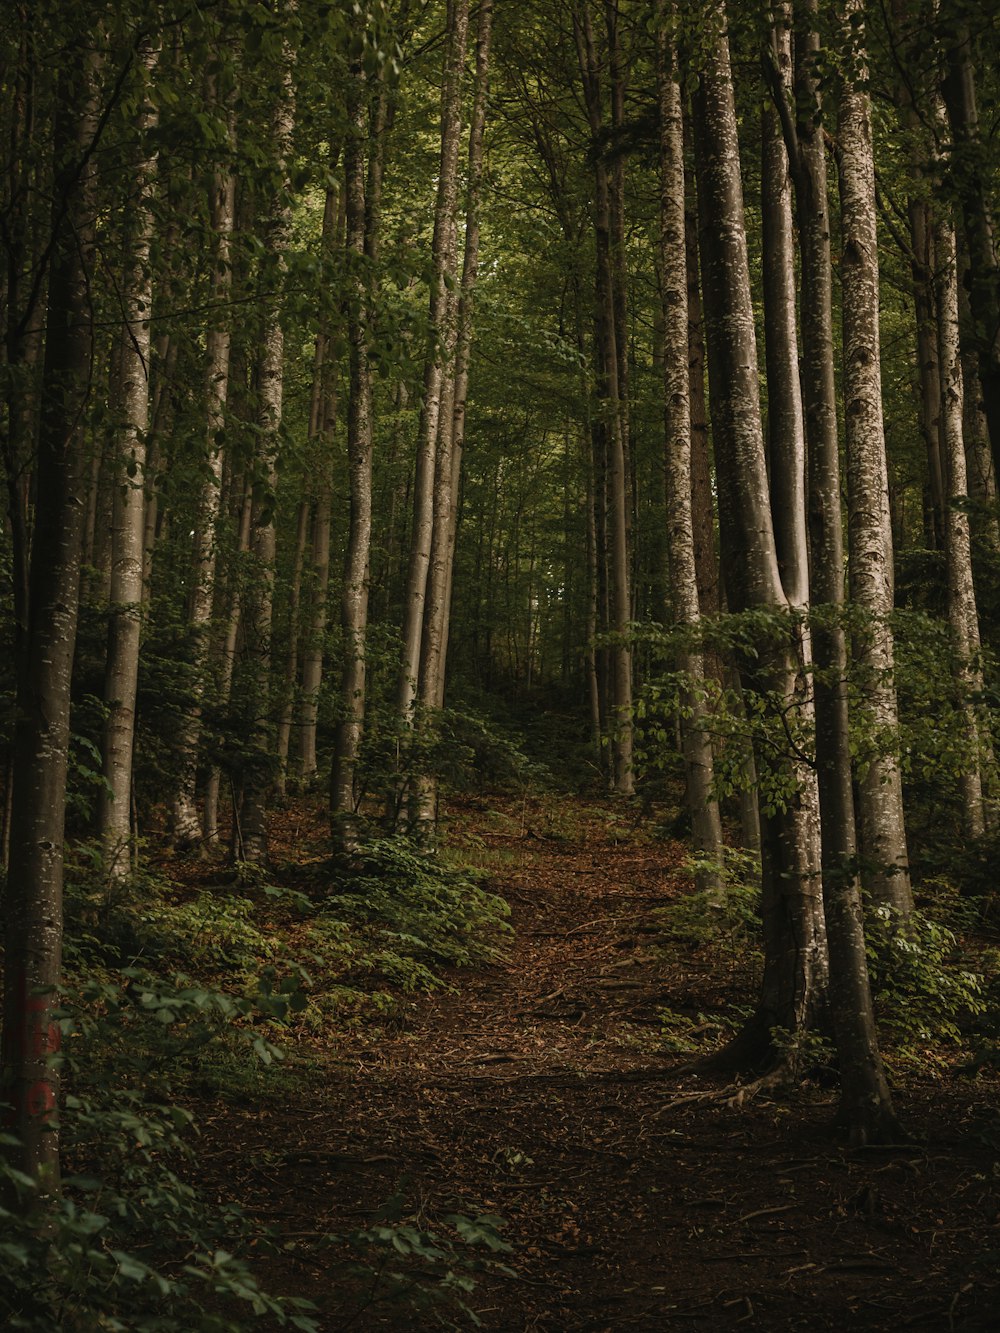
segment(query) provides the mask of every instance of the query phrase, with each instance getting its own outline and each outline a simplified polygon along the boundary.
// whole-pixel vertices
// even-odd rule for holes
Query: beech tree
[[[912,908],[901,779],[895,748],[898,718],[894,680],[894,647],[891,623],[894,573],[880,371],[878,243],[869,97],[862,84],[866,72],[862,25],[853,21],[864,13],[858,0],[850,0],[842,14],[851,36],[843,48],[848,66],[841,81],[838,103],[838,161],[841,210],[844,407],[847,453],[851,597],[867,618],[856,636],[855,656],[867,674],[863,708],[872,735],[861,778],[860,817],[865,880],[874,898],[905,913]]]
[[[731,610],[764,609],[787,622],[747,685],[775,695],[787,721],[807,735],[809,726],[803,639],[782,584],[772,521],[758,389],[756,344],[745,233],[739,147],[724,8],[718,4],[711,12],[714,37],[694,98],[694,118],[702,267],[713,430],[727,596]],[[819,868],[819,815],[815,775],[796,750],[786,759],[789,790],[779,807],[761,796],[765,951],[765,971],[758,1011],[729,1056],[752,1065],[766,1058],[775,1027],[796,1034],[813,1027],[826,1003],[828,968]]]
[[[29,573],[24,637],[19,664],[10,828],[9,879],[5,898],[2,1087],[11,1104],[18,1168],[36,1182],[39,1201],[58,1194],[60,1187],[58,1123],[60,1029],[54,1013],[61,973],[65,798],[69,757],[71,678],[76,637],[85,511],[80,502],[88,462],[85,433],[90,366],[94,348],[93,312],[87,296],[94,271],[95,221],[95,152],[100,138],[100,58],[79,33],[68,39],[55,95],[52,140],[54,155],[51,222],[44,253],[48,289],[38,431],[34,460],[36,491],[30,558],[21,554]],[[22,322],[33,314],[28,303],[21,311]]]
[[[689,326],[682,112],[676,53],[668,31],[669,7],[661,2],[657,12],[657,74],[660,123],[661,189],[661,276],[663,311],[663,363],[665,404],[668,547],[671,588],[671,610],[677,626],[692,635],[697,632],[701,619],[694,532],[692,488],[692,433],[688,355]],[[685,646],[678,657],[678,666],[689,682],[684,698],[682,724],[686,784],[696,849],[714,869],[703,874],[703,886],[716,898],[722,893],[723,840],[719,806],[714,787],[714,761],[706,714],[704,656],[697,643]]]

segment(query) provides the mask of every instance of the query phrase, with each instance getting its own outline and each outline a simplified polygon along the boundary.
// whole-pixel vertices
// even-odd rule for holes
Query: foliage
[[[444,966],[468,966],[497,959],[499,941],[509,929],[506,920],[509,910],[504,900],[482,887],[470,872],[442,864],[401,837],[373,841],[334,870],[323,905],[323,919],[368,930],[381,947],[370,959],[387,977],[409,989],[430,989],[442,982],[432,969]]]
[[[323,1245],[335,1248],[334,1269],[353,1291],[364,1291],[364,1297],[343,1314],[344,1322],[355,1321],[374,1308],[404,1308],[412,1318],[442,1307],[461,1313],[477,1328],[481,1323],[466,1302],[482,1272],[499,1272],[513,1278],[513,1272],[495,1257],[513,1249],[500,1233],[505,1225],[503,1219],[492,1214],[474,1216],[452,1213],[442,1219],[449,1231],[433,1230],[406,1215],[402,1192],[392,1196],[379,1210],[371,1226],[342,1237],[326,1237]]]
[[[654,769],[677,769],[676,720],[690,718],[692,695],[699,695],[704,705],[706,729],[714,741],[714,784],[720,800],[746,790],[752,780],[764,814],[786,809],[800,788],[792,761],[812,762],[813,744],[808,711],[800,707],[808,690],[807,674],[802,673],[791,701],[774,678],[774,662],[781,662],[801,636],[803,621],[797,613],[771,608],[757,608],[704,620],[695,630],[654,625],[638,628],[635,639],[649,651],[653,668],[636,702],[636,762]],[[722,683],[710,674],[700,678],[674,666],[680,653],[694,649],[739,663],[743,684]],[[751,750],[756,763],[753,777],[746,761]]]
[[[683,869],[694,878],[710,874],[720,875],[722,885],[722,896],[704,891],[691,892],[662,910],[659,915],[663,931],[668,938],[684,943],[701,944],[718,939],[727,940],[734,953],[742,949],[758,947],[760,935],[760,862],[754,855],[736,847],[724,847],[724,860],[721,866],[707,858],[689,857]]]
[[[963,1045],[965,1025],[985,1012],[986,998],[983,975],[962,966],[956,933],[929,914],[918,910],[905,919],[884,906],[869,911],[865,920],[870,975],[877,1016],[892,1040],[892,1057],[900,1062],[925,1066],[942,1063],[944,1058],[937,1048]]]
[[[240,878],[238,888],[225,885],[191,894],[158,874],[142,870],[125,883],[109,887],[98,850],[88,845],[75,849],[66,895],[68,963],[77,975],[96,974],[112,985],[123,975],[133,988],[156,987],[158,977],[174,976],[185,1002],[164,1002],[160,1009],[200,1007],[199,1020],[215,1022],[226,1053],[241,1028],[228,1028],[228,1019],[276,1021],[325,1029],[332,1015],[387,1014],[399,1006],[402,995],[448,985],[441,969],[474,965],[494,960],[507,927],[505,901],[487,891],[464,865],[446,865],[401,839],[381,839],[348,859],[288,869],[283,884],[259,872]],[[242,992],[228,1007],[218,987]],[[199,984],[212,999],[199,1002]]]
[[[53,1206],[38,1210],[0,1209],[8,1281],[0,1289],[4,1327],[42,1333],[55,1328],[86,1331],[96,1328],[144,1333],[238,1333],[250,1319],[269,1317],[275,1327],[315,1330],[307,1301],[272,1297],[259,1286],[244,1256],[253,1245],[258,1253],[270,1243],[234,1206],[212,1206],[190,1183],[196,1159],[190,1142],[193,1114],[167,1100],[179,1070],[219,1037],[221,1025],[250,1012],[253,1004],[194,986],[179,988],[152,974],[129,970],[118,985],[101,978],[65,995],[61,1015],[65,1100],[60,1132],[66,1160],[81,1171],[64,1179],[64,1196]],[[33,1184],[0,1159],[0,1181],[8,1187],[8,1203]],[[243,1034],[259,1058],[270,1060],[274,1047],[263,1037],[250,1031]]]

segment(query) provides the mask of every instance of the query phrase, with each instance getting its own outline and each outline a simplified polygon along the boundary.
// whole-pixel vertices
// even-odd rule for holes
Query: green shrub
[[[374,965],[411,972],[411,987],[430,988],[435,983],[432,969],[443,966],[469,966],[496,960],[500,939],[509,929],[506,919],[510,909],[502,898],[486,890],[468,870],[447,866],[400,837],[373,841],[335,872],[319,920],[328,922],[327,929],[360,928],[374,939],[377,948],[371,955]]]
[[[36,1333],[128,1330],[142,1333],[240,1333],[252,1318],[267,1317],[275,1327],[316,1330],[305,1301],[274,1298],[260,1287],[244,1257],[252,1246],[258,1255],[269,1244],[266,1234],[250,1225],[237,1207],[211,1205],[188,1181],[197,1175],[190,1139],[194,1115],[169,1101],[172,1081],[184,1067],[240,1019],[279,1018],[285,1006],[263,992],[260,1004],[191,986],[180,987],[131,968],[120,986],[101,978],[66,997],[61,1012],[64,1096],[61,1124],[62,1159],[69,1168],[59,1204],[44,1210],[0,1207],[0,1252],[5,1280],[0,1286],[0,1325]],[[29,1193],[33,1184],[0,1156],[0,1192],[8,1203]],[[270,1061],[275,1049],[252,1021],[237,1034],[259,1059]],[[1,1141],[9,1148],[17,1143],[9,1135]]]
[[[725,847],[722,867],[707,858],[688,857],[683,868],[693,878],[708,873],[721,874],[723,890],[721,898],[706,891],[693,891],[660,911],[659,920],[666,936],[683,943],[703,944],[716,939],[727,940],[733,948],[758,947],[760,938],[760,862],[755,856],[738,848]]]
[[[866,938],[872,988],[878,1019],[890,1037],[896,1058],[908,1063],[940,1062],[941,1058],[933,1049],[942,1045],[956,1047],[963,1044],[963,1026],[987,1009],[983,975],[961,966],[957,939],[952,930],[924,912],[916,911],[904,919],[888,907],[871,909],[866,917]]]

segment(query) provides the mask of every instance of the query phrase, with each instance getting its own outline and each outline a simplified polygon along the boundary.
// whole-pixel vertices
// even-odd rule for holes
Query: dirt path
[[[338,1305],[328,1258],[312,1244],[317,1234],[360,1226],[401,1181],[407,1204],[433,1228],[448,1211],[497,1213],[506,1219],[516,1277],[486,1278],[470,1300],[487,1330],[830,1329],[982,1330],[1000,1328],[1000,1235],[986,1087],[955,1081],[901,1089],[898,1107],[916,1142],[907,1152],[847,1152],[829,1137],[832,1092],[808,1087],[789,1101],[754,1102],[741,1108],[694,1100],[668,1105],[703,1085],[677,1073],[683,1057],[659,1049],[660,1009],[709,1014],[721,998],[698,956],[663,959],[650,914],[683,889],[678,845],[624,843],[596,822],[579,842],[535,835],[529,822],[515,832],[483,833],[482,841],[497,863],[497,885],[509,896],[517,935],[509,960],[484,974],[456,976],[459,992],[424,1002],[404,1031],[352,1039],[341,1047],[319,1100],[308,1108],[249,1110],[213,1149],[212,1173],[225,1173],[245,1206],[275,1226],[290,1249],[266,1280],[317,1301],[331,1330],[436,1327],[431,1315],[394,1315],[376,1304],[353,1316]]]

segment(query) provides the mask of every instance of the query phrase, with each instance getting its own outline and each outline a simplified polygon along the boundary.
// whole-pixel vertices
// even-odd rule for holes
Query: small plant
[[[694,1018],[664,1006],[657,1012],[661,1024],[660,1045],[662,1049],[684,1054],[697,1052],[715,1044],[718,1038],[730,1030],[730,1024],[721,1019],[711,1019],[699,1012]]]
[[[367,928],[386,951],[381,961],[388,964],[390,952],[419,966],[413,974],[415,987],[430,989],[434,981],[431,969],[441,966],[468,966],[497,959],[499,939],[510,930],[506,920],[509,910],[503,899],[483,888],[467,869],[450,867],[418,850],[402,838],[389,838],[370,843],[343,869],[336,872],[322,910],[325,917]]]
[[[760,864],[756,857],[740,849],[725,847],[723,865],[704,858],[690,857],[683,868],[694,878],[707,874],[718,875],[722,883],[722,895],[703,891],[691,892],[659,913],[664,933],[671,939],[696,944],[704,944],[714,939],[727,938],[732,947],[756,946],[760,933]]]
[[[405,1214],[402,1195],[394,1195],[379,1211],[372,1225],[342,1237],[328,1236],[323,1243],[337,1251],[334,1263],[337,1277],[355,1298],[342,1315],[344,1324],[354,1324],[375,1307],[403,1308],[411,1319],[432,1311],[460,1313],[476,1328],[482,1325],[467,1302],[480,1274],[494,1272],[513,1278],[516,1274],[498,1258],[513,1249],[501,1234],[505,1220],[492,1214],[475,1216],[453,1213],[442,1218],[445,1229],[431,1229]]]

